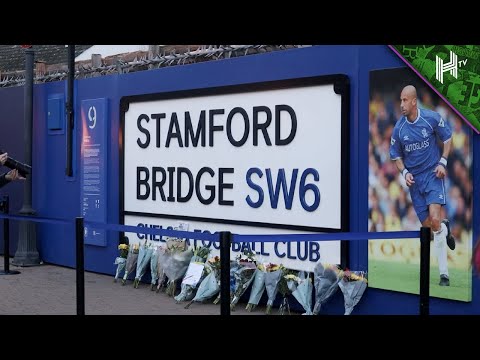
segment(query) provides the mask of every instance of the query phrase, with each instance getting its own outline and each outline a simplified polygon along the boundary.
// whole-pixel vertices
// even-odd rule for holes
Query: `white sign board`
[[[336,92],[335,81],[319,77],[307,79],[302,85],[302,79],[213,89],[130,97],[122,99],[123,141],[123,215],[144,218],[136,223],[150,223],[146,218],[167,216],[196,222],[200,228],[207,229],[206,223],[221,223],[222,231],[234,231],[234,225],[251,225],[242,230],[246,233],[287,233],[279,228],[300,231],[332,231],[345,230],[346,209],[342,208],[347,196],[342,171],[345,152],[342,147],[346,114],[344,96]]]

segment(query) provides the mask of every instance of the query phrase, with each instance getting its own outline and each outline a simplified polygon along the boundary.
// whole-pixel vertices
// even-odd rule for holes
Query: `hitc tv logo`
[[[443,73],[448,72],[456,79],[458,79],[458,68],[466,65],[467,59],[459,61],[457,54],[450,50],[450,61],[444,64],[444,60],[437,55],[436,56],[436,78],[439,82],[443,84]]]

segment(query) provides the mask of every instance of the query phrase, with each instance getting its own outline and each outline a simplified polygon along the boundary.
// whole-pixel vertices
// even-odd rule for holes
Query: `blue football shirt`
[[[394,128],[391,140],[390,153],[391,160],[402,158],[405,165],[409,172],[415,175],[435,167],[440,159],[441,155],[441,150],[437,144],[436,135],[444,142],[448,142],[451,138],[452,133],[448,122],[441,118],[440,114],[430,110],[418,108],[418,115],[416,120],[410,123],[404,115],[397,122]]]

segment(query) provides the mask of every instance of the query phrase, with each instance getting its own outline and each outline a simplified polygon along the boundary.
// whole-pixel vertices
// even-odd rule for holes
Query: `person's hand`
[[[446,170],[444,166],[440,164],[438,164],[434,171],[436,175],[437,178],[443,179],[446,175]]]
[[[17,169],[15,169],[10,171],[5,175],[5,178],[10,181],[19,180],[25,180],[25,177],[24,177],[19,174]]]
[[[3,166],[7,160],[8,157],[8,153],[4,153],[0,155],[0,165],[2,165]]]
[[[408,187],[410,187],[415,183],[413,175],[411,173],[407,173],[405,177],[406,183]]]

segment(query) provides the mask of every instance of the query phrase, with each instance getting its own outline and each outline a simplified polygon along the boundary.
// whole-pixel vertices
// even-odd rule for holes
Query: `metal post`
[[[77,217],[75,222],[76,236],[76,295],[77,311],[77,315],[85,315],[85,294],[84,271],[84,217]]]
[[[33,118],[33,90],[34,76],[33,72],[34,62],[34,52],[31,46],[25,50],[25,57],[26,61],[25,70],[24,101],[24,141],[25,163],[32,165],[32,140]],[[32,266],[40,264],[39,254],[37,249],[36,238],[36,228],[34,223],[30,221],[20,221],[19,230],[19,236],[17,249],[12,264],[19,266]],[[32,204],[32,186],[33,166],[32,168],[32,174],[26,177],[24,184],[23,206],[19,212],[22,215],[30,216],[35,214]]]
[[[75,62],[75,45],[68,45],[68,75],[67,88],[66,111],[67,120],[66,122],[67,126],[66,127],[67,134],[66,139],[66,149],[67,153],[66,160],[66,176],[71,177],[73,176],[73,137],[74,121],[73,102],[74,84]]]
[[[10,272],[10,263],[9,250],[10,246],[9,235],[9,219],[5,218],[3,222],[4,228],[4,270],[0,271],[0,275],[9,275],[20,274],[20,272],[14,270]],[[9,198],[6,194],[0,201],[0,208],[1,212],[7,215],[9,214]]]
[[[230,256],[231,236],[231,232],[220,232],[220,272],[221,270],[220,279],[220,284],[221,306],[221,315],[224,316],[230,315]]]
[[[420,315],[429,315],[429,294],[430,272],[430,253],[431,231],[430,227],[421,227],[420,234],[420,240],[421,244],[420,253]]]

